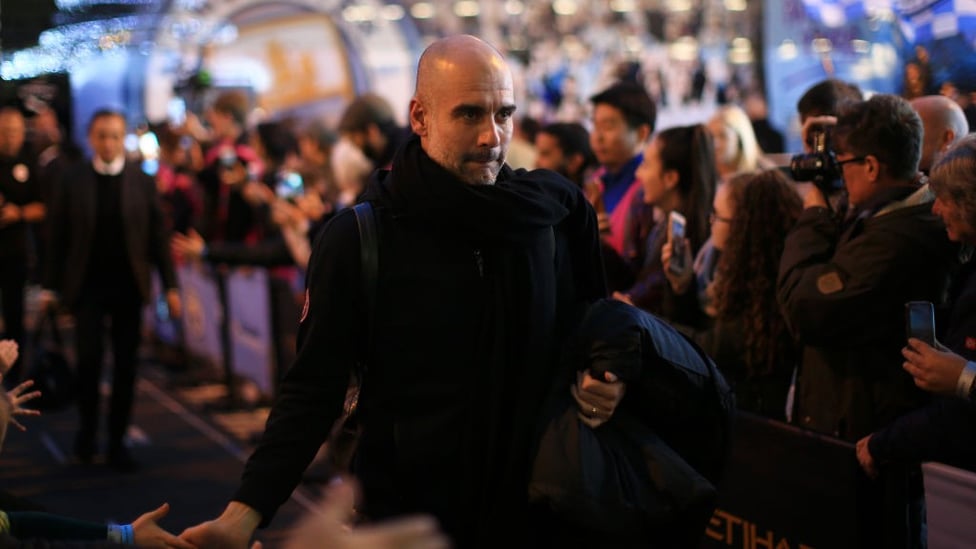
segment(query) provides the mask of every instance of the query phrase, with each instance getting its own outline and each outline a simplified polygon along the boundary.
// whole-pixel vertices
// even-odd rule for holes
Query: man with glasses
[[[892,95],[875,95],[869,100],[852,104],[841,112],[832,133],[835,152],[850,206],[840,218],[833,215],[819,189],[811,189],[804,201],[805,210],[787,238],[778,281],[778,297],[785,317],[803,349],[796,389],[796,406],[793,416],[801,426],[853,442],[926,401],[924,395],[902,369],[901,349],[905,346],[904,303],[915,300],[941,301],[954,251],[937,216],[931,213],[934,196],[917,174],[922,145],[922,121],[907,101]],[[895,494],[889,489],[897,483],[906,486],[905,472],[888,471],[878,483],[865,486],[875,497],[865,497],[864,520],[875,522],[882,509],[905,508],[905,493]],[[899,547],[907,539],[904,519],[900,523],[884,521],[884,542],[874,538],[874,544]],[[918,523],[910,531],[918,536]]]

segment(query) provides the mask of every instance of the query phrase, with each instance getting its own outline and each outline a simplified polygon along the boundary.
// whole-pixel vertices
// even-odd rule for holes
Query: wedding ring
[[[597,409],[596,407],[592,407],[591,410],[591,416],[595,417],[597,414]]]

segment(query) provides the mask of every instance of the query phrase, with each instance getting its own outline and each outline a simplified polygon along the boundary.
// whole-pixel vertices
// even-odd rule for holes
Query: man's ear
[[[422,103],[415,97],[411,99],[409,106],[409,117],[411,128],[417,135],[422,137],[426,136],[427,130],[427,113]]]
[[[638,139],[638,143],[643,147],[653,132],[650,125],[646,124],[640,124],[636,130]]]
[[[881,165],[877,158],[873,155],[867,155],[864,161],[867,166],[867,176],[871,182],[877,182],[880,176]]]

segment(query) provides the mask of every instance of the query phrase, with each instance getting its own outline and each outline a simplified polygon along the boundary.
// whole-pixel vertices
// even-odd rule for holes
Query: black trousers
[[[75,308],[76,330],[76,343],[78,362],[78,398],[80,417],[80,425],[77,444],[93,448],[97,431],[100,399],[99,386],[101,380],[104,355],[104,338],[107,319],[113,354],[112,385],[108,421],[108,445],[110,452],[120,449],[130,421],[133,404],[137,352],[141,334],[142,306],[139,296],[124,291],[111,296],[96,292],[85,292]]]
[[[0,259],[0,302],[2,302],[2,313],[4,325],[4,337],[15,340],[20,347],[20,355],[25,354],[24,327],[24,317],[25,313],[24,300],[25,287],[27,278],[27,258],[4,258]],[[18,382],[21,376],[21,367],[22,359],[18,359],[4,377],[4,383],[10,389]]]

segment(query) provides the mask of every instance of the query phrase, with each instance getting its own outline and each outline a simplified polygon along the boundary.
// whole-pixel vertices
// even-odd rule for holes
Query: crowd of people
[[[92,158],[82,159],[64,144],[47,111],[26,118],[17,107],[0,109],[0,285],[6,337],[23,344],[24,286],[35,275],[43,307],[61,306],[76,318],[80,422],[73,454],[84,463],[96,454],[104,320],[111,319],[113,368],[107,464],[127,473],[139,467],[123,441],[131,412],[142,308],[150,299],[150,272],[157,269],[171,315],[182,309],[173,262],[204,261],[214,266],[248,264],[271,268],[274,304],[300,318],[296,342],[279,346],[276,400],[261,441],[246,467],[241,488],[219,519],[188,529],[174,545],[243,547],[289,495],[339,418],[355,364],[366,364],[360,404],[363,428],[354,464],[365,496],[359,514],[374,521],[415,513],[432,514],[453,542],[463,547],[536,540],[523,499],[540,406],[558,373],[557,358],[586,305],[607,296],[655,314],[707,352],[734,390],[738,408],[854,443],[865,471],[863,520],[884,525],[885,546],[920,546],[925,542],[919,462],[935,459],[976,471],[973,430],[976,365],[969,315],[972,246],[976,241],[976,144],[960,105],[944,96],[863,95],[855,85],[829,79],[809,89],[797,104],[810,154],[826,139],[826,159],[813,181],[796,181],[789,169],[770,163],[742,106],[722,105],[707,123],[656,129],[656,102],[638,81],[620,80],[590,98],[590,118],[535,127],[522,121],[520,135],[536,154],[516,166],[507,155],[518,119],[512,75],[502,54],[475,37],[456,36],[436,41],[421,57],[407,127],[399,127],[390,104],[374,93],[354,98],[334,128],[310,121],[266,121],[249,129],[247,97],[228,91],[215,99],[200,120],[155,128],[160,142],[159,169],[150,177],[125,148],[126,114],[97,110],[87,129]],[[628,382],[586,369],[566,382],[585,424],[597,430],[627,405]],[[349,206],[365,200],[376,210],[381,266],[374,300],[362,295],[361,226]],[[903,308],[910,301],[929,301],[939,311],[935,345],[906,337]],[[30,398],[16,354],[0,342],[13,418]],[[161,509],[139,520],[154,527]],[[429,522],[413,525],[431,536]]]

